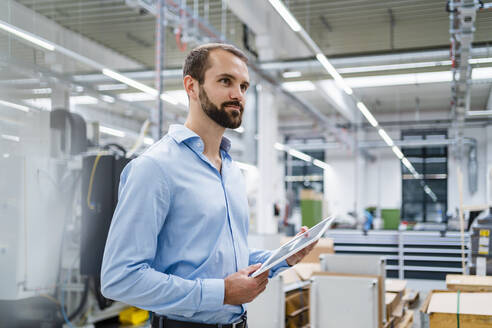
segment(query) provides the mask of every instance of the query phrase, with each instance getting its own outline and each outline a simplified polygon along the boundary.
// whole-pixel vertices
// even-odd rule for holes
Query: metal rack
[[[396,277],[400,279],[412,278],[435,279],[443,279],[447,273],[467,274],[471,257],[470,239],[468,234],[464,235],[465,253],[465,271],[462,267],[461,246],[461,238],[459,232],[449,232],[442,234],[438,231],[370,231],[366,234],[357,230],[332,230],[326,233],[326,237],[334,239],[335,253],[360,254],[374,254],[386,256],[387,262],[386,268],[388,277]]]

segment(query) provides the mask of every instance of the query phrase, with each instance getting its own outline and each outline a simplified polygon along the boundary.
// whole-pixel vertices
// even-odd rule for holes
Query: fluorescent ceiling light
[[[401,161],[402,161],[403,165],[407,167],[411,172],[415,170],[413,166],[406,157],[403,157]]]
[[[274,144],[274,148],[281,151],[288,151],[289,148],[285,145],[277,142]]]
[[[353,93],[353,91],[350,87],[346,86],[344,88],[343,86],[344,93],[345,91],[348,95],[352,95]]]
[[[401,160],[404,156],[400,149],[399,150],[398,146],[394,145],[393,147],[392,145],[392,150],[399,159]]]
[[[302,75],[300,71],[285,71],[287,72],[283,72],[282,75],[285,78],[292,78],[301,77],[301,75]]]
[[[188,108],[189,102],[188,96],[186,92],[187,91],[180,89],[182,90],[174,90],[166,91],[165,94],[166,94],[173,98],[179,103],[183,105],[187,108]]]
[[[0,100],[0,106],[3,106],[18,110],[26,112],[29,112],[29,107],[21,105],[6,101],[2,100]]]
[[[1,134],[3,135],[1,135],[3,139],[16,142],[20,142],[20,137],[11,135]]]
[[[97,90],[102,91],[107,91],[120,90],[124,90],[128,88],[128,85],[124,84],[105,84],[97,86]]]
[[[354,67],[338,68],[337,71],[342,74],[344,74],[370,72],[384,71],[388,70],[411,69],[433,67],[451,66],[452,62],[451,60],[445,60],[441,61],[424,62],[404,63],[383,65],[361,66]],[[490,58],[473,58],[469,60],[469,64],[477,64],[492,63],[492,57]]]
[[[490,58],[478,58],[470,59],[469,62],[471,64],[489,63],[492,63],[492,57]]]
[[[160,98],[164,101],[165,101],[174,105],[177,105],[178,103],[178,102],[175,98],[168,94],[164,93],[163,92],[160,96]]]
[[[130,102],[150,101],[156,100],[155,99],[155,97],[146,93],[142,92],[136,92],[134,93],[123,93],[119,95],[120,99]]]
[[[289,149],[288,152],[290,155],[299,159],[303,160],[307,162],[311,162],[312,161],[312,157],[304,153],[294,149]]]
[[[51,111],[52,107],[52,103],[50,98],[35,98],[33,99],[25,99],[25,102],[34,107],[48,111]]]
[[[472,78],[473,80],[486,79],[492,79],[492,67],[486,67],[482,68],[474,68],[472,71]]]
[[[156,97],[158,93],[157,90],[137,81],[129,78],[121,74],[109,69],[105,68],[103,70],[102,68],[102,73],[107,76],[119,81],[137,89],[155,97]]]
[[[50,88],[37,88],[32,90],[34,94],[50,94],[52,93],[52,89]]]
[[[352,73],[371,72],[388,70],[409,69],[419,68],[432,67],[446,66],[451,65],[452,62],[449,60],[445,60],[447,61],[426,62],[408,63],[394,64],[382,65],[364,66],[341,68],[337,69],[339,73]]]
[[[452,73],[449,71],[445,71],[441,72],[430,72],[422,73],[400,74],[377,76],[355,77],[345,79],[346,83],[353,88],[375,87],[386,86],[406,85],[419,84],[433,83],[448,82],[452,81]]]
[[[492,116],[492,110],[473,110],[466,112],[466,114],[469,117],[475,117],[488,116]]]
[[[388,135],[384,129],[380,128],[378,131],[378,132],[381,137],[386,143],[388,146],[392,147],[394,145],[393,141]]]
[[[312,82],[308,81],[296,81],[294,82],[286,82],[282,83],[282,87],[286,90],[290,92],[303,92],[316,90],[316,87]]]
[[[14,26],[3,21],[0,21],[0,29],[1,29],[7,32],[15,35],[18,37],[37,45],[45,49],[50,51],[54,51],[55,49],[55,45],[48,41],[36,36],[33,34],[22,30]]]
[[[145,142],[143,143],[147,145],[151,145],[155,142],[153,138],[149,137],[144,137],[143,142]]]
[[[233,130],[235,131],[242,134],[242,132],[243,134],[245,130],[244,127],[241,126]]]
[[[123,131],[119,130],[104,126],[100,126],[99,129],[100,132],[106,134],[108,134],[114,136],[123,138],[126,134]]]
[[[330,63],[325,55],[321,53],[316,54],[316,56],[318,60],[329,74],[335,79],[336,79],[336,76],[341,77],[331,63]]]
[[[331,168],[329,164],[320,160],[316,159],[313,159],[313,165],[317,166],[325,170],[327,170]]]
[[[363,103],[359,101],[357,104],[357,106],[364,116],[374,128],[378,126],[378,122]]]
[[[286,22],[290,27],[293,31],[298,32],[301,30],[301,26],[290,12],[284,5],[280,0],[269,0],[270,3]]]
[[[113,103],[115,102],[115,98],[107,95],[102,95],[101,98],[104,101],[109,103]]]
[[[98,103],[98,99],[91,96],[71,96],[70,99],[70,103],[74,105],[87,105],[96,104]]]
[[[319,53],[315,56],[325,69],[333,78],[338,86],[345,91],[348,95],[352,95],[353,93],[352,89],[350,87],[344,80],[341,76],[329,61],[325,55],[321,53]]]

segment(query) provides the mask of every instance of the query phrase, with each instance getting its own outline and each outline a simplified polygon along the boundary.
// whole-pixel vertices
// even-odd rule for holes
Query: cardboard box
[[[388,323],[392,317],[393,319],[392,313],[396,308],[397,307],[401,300],[400,295],[397,293],[386,292],[385,294],[386,314]]]
[[[492,292],[492,276],[481,276],[465,275],[461,275],[447,274],[446,277],[446,283],[447,289],[452,291],[471,292]]]
[[[406,311],[404,316],[400,322],[397,324],[393,326],[396,328],[410,328],[414,325],[413,324],[414,311],[408,310],[410,311]]]
[[[308,280],[312,277],[313,273],[321,271],[321,268],[319,263],[299,263],[295,265],[294,264],[293,268],[297,275],[299,276],[300,280],[304,281]]]
[[[311,252],[307,255],[304,258],[300,263],[320,263],[319,256],[322,254],[335,254],[334,247],[334,241],[330,238],[320,238],[317,244]],[[281,241],[282,245],[289,241],[294,237],[283,237]]]
[[[297,289],[287,293],[286,296],[286,328],[291,328],[302,327],[309,324],[309,286],[308,286],[301,289]]]
[[[406,304],[408,304],[408,306],[412,306],[419,298],[419,293],[418,291],[414,291],[407,288],[406,288],[403,294],[403,299]]]
[[[428,324],[429,328],[440,328],[457,327],[459,317],[460,326],[470,328],[475,328],[492,327],[492,293],[461,293],[460,296],[459,316],[457,312],[458,306],[458,293],[451,291],[444,291],[434,290],[427,297],[420,310],[422,313],[423,320],[422,324]]]
[[[386,279],[385,284],[386,292],[390,292],[399,293],[402,297],[405,290],[407,283],[405,280],[393,279]]]
[[[279,275],[282,277],[284,285],[286,285],[298,282],[299,280],[300,282],[300,278],[294,269],[295,268],[290,268],[280,273]]]

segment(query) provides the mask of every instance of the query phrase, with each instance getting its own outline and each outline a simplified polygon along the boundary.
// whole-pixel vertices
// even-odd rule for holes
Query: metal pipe
[[[156,35],[156,61],[155,82],[158,93],[157,102],[157,115],[155,123],[157,123],[156,132],[154,128],[153,134],[154,140],[159,140],[163,135],[163,101],[160,95],[162,95],[164,88],[162,74],[162,70],[164,65],[165,43],[165,35],[167,23],[166,20],[166,5],[165,0],[158,0],[157,3]],[[156,114],[151,116],[155,118]]]

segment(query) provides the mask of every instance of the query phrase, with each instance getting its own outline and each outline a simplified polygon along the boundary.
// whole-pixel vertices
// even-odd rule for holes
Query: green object
[[[310,228],[320,222],[322,218],[322,200],[302,199],[300,202],[301,211],[302,219],[302,225]]]
[[[383,229],[390,230],[397,230],[399,226],[400,222],[400,209],[381,209],[381,215],[383,222]]]
[[[460,311],[460,290],[458,290],[457,295],[457,328],[460,328],[460,315],[459,317]]]

